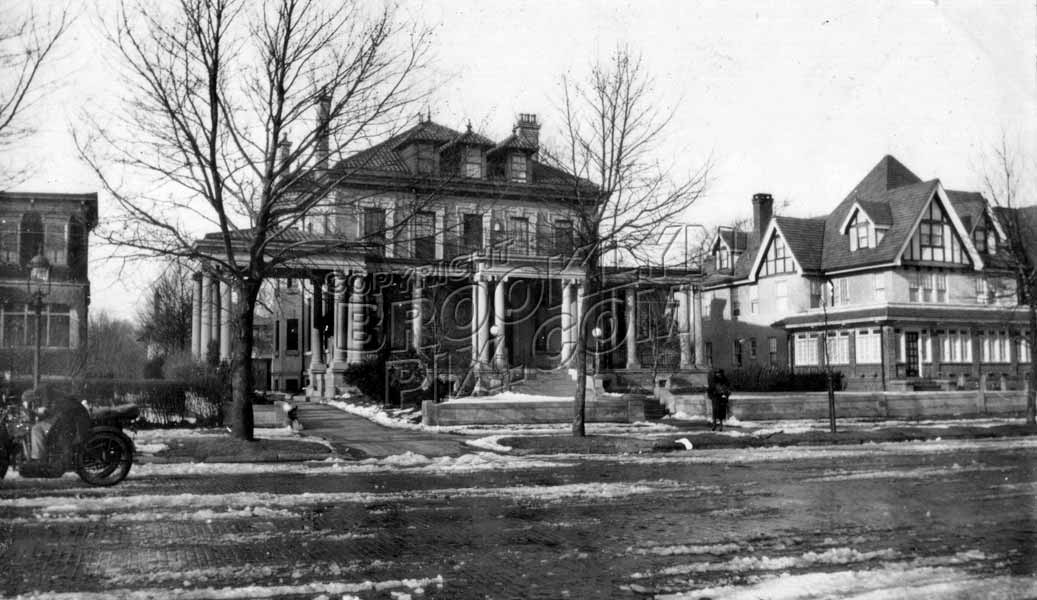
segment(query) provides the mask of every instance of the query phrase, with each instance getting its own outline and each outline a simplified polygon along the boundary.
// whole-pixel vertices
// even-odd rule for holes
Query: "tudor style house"
[[[456,131],[424,117],[401,133],[318,170],[317,175],[334,181],[334,190],[302,220],[292,240],[335,240],[334,250],[285,271],[274,284],[273,339],[270,375],[272,389],[329,396],[342,386],[347,368],[371,357],[406,360],[419,356],[439,378],[449,380],[453,392],[474,393],[533,371],[568,367],[573,357],[584,275],[576,252],[580,203],[596,197],[593,185],[539,160],[539,122],[534,114],[521,114],[510,135],[495,141],[472,130]],[[651,351],[651,335],[639,348],[637,332],[650,330],[649,316],[673,306],[668,286],[684,283],[682,306],[690,307],[690,289],[677,271],[669,271],[645,288],[643,278],[615,272],[609,298],[612,315],[600,345],[613,365],[637,366],[639,356]],[[230,356],[230,326],[224,312],[231,294],[216,274],[204,274],[196,282],[193,348],[197,356],[218,348],[220,357]],[[681,364],[691,364],[689,342],[682,344]],[[686,319],[681,333],[687,338],[690,327]]]
[[[797,218],[772,215],[772,198],[765,193],[753,196],[753,227],[750,232],[721,227],[711,245],[708,273],[701,283],[706,361],[718,367],[788,366],[797,370],[822,368],[826,354],[833,369],[842,372],[847,389],[956,389],[976,386],[984,375],[991,385],[1021,388],[1029,377],[1030,350],[1023,334],[1028,327],[1025,309],[1020,308],[1004,244],[1005,234],[996,212],[980,193],[946,190],[939,179],[923,181],[892,156],[885,156],[826,217]]]
[[[49,265],[49,282],[41,286],[40,336],[41,356],[40,372],[43,378],[70,377],[77,366],[77,351],[86,342],[90,291],[88,272],[88,233],[97,225],[97,194],[71,194],[0,192],[0,372],[10,372],[12,377],[29,379],[33,371],[36,323],[34,300],[29,291],[30,262],[37,256],[43,256]]]

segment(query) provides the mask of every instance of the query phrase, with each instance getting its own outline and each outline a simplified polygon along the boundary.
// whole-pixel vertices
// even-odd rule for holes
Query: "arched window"
[[[20,264],[27,265],[36,254],[42,252],[44,241],[44,233],[43,222],[38,212],[27,212],[22,217],[20,231]]]

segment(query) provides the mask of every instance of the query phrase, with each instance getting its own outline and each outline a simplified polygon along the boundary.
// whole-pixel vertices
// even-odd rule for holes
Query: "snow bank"
[[[401,410],[394,411],[392,415],[380,407],[369,405],[361,405],[341,400],[328,400],[324,403],[346,412],[360,416],[387,427],[401,429],[420,430],[424,427],[419,423],[415,423],[410,420],[418,413],[415,409]]]
[[[156,598],[176,598],[180,600],[229,600],[327,594],[345,598],[354,598],[353,594],[372,591],[390,592],[408,590],[415,594],[423,594],[425,588],[433,586],[441,589],[445,582],[442,575],[431,578],[391,580],[375,582],[369,581],[354,583],[326,582],[316,582],[268,586],[254,585],[238,587],[206,588],[177,587],[172,589],[162,588],[132,589],[111,589],[98,593],[78,592],[34,592],[18,598],[40,600],[152,600]]]
[[[997,598],[1005,600],[1032,598],[1037,585],[1037,577],[1000,575],[990,576],[976,575],[960,569],[945,567],[913,567],[909,565],[893,563],[874,569],[792,574],[786,573],[741,586],[714,587],[672,594],[655,595],[655,600],[697,600],[701,598],[722,598],[726,600],[790,600],[826,598],[836,598],[858,600],[889,600],[895,598],[909,598],[915,600],[934,600],[948,598]]]
[[[489,436],[473,440],[466,441],[465,444],[486,450],[497,452],[510,452],[513,448],[499,444],[499,440],[506,436],[497,435],[495,436]]]

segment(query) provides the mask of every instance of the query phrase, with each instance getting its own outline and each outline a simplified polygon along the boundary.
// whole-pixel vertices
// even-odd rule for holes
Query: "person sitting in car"
[[[84,406],[73,398],[60,393],[45,384],[34,389],[25,391],[22,396],[23,404],[36,415],[38,422],[31,428],[30,439],[30,461],[41,463],[47,462],[53,457],[48,454],[51,449],[57,451],[59,456],[67,456],[76,445],[86,440],[90,427],[90,415]]]

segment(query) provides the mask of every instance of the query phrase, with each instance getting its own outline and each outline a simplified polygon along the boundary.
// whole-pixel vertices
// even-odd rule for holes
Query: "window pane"
[[[529,222],[527,218],[523,217],[512,217],[509,221],[512,252],[519,255],[527,255],[529,252]]]
[[[18,262],[18,228],[17,223],[12,217],[8,216],[0,218],[0,263],[14,264]]]
[[[3,321],[4,335],[4,346],[11,347],[26,345],[25,332],[26,327],[25,320],[25,309],[24,305],[12,305],[5,312]]]
[[[67,348],[70,343],[70,319],[68,314],[52,314],[49,317],[47,346]]]
[[[45,255],[52,265],[64,266],[67,260],[66,224],[59,222],[47,222],[45,225],[45,239],[44,243],[45,251]]]
[[[483,220],[482,215],[476,214],[465,214],[463,218],[463,229],[462,234],[464,247],[466,252],[474,252],[480,250],[482,246],[483,230]]]
[[[413,225],[414,245],[414,257],[421,259],[435,259],[435,214],[431,212],[419,212],[414,215]]]
[[[299,348],[299,320],[295,318],[286,319],[286,350],[291,351],[297,351]]]

